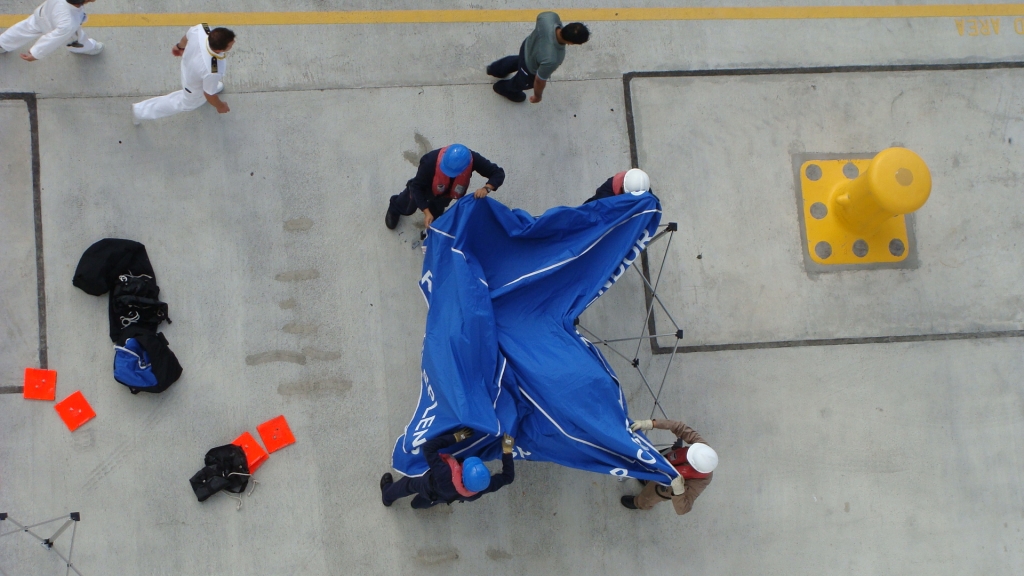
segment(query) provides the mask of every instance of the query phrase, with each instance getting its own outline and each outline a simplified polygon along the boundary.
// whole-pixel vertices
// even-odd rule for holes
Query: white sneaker
[[[140,125],[141,121],[136,115],[135,113],[134,104],[132,106],[132,121],[133,125],[138,126]]]
[[[103,43],[99,42],[100,41],[95,41],[95,46],[92,50],[82,53],[88,55],[97,55],[102,52],[104,47]]]

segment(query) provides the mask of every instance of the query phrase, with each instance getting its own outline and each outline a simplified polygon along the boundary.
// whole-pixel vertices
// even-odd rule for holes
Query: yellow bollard
[[[931,189],[931,175],[924,161],[915,153],[904,148],[888,148],[871,158],[829,159],[808,159],[801,164],[799,177],[802,206],[801,222],[804,229],[805,257],[810,264],[827,267],[837,265],[845,267],[902,267],[902,263],[911,263],[911,234],[906,216],[922,207],[929,197]]]
[[[853,180],[840,184],[833,192],[828,203],[835,211],[841,222],[853,232],[868,234],[878,229],[886,220],[913,212],[922,207],[929,197],[931,189],[930,171],[919,155],[905,148],[890,148],[878,153],[871,161],[866,171]]]

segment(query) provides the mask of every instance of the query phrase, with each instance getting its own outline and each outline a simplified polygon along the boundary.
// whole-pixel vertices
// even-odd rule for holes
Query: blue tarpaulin
[[[546,461],[600,473],[644,479],[667,484],[678,474],[642,434],[630,432],[626,403],[615,373],[600,352],[574,329],[574,320],[624,273],[654,235],[662,214],[657,197],[649,193],[638,195],[625,194],[575,207],[556,207],[537,218],[491,199],[462,198],[432,224],[420,285],[429,306],[422,355],[420,396],[416,410],[393,452],[393,467],[404,475],[419,476],[428,468],[419,448],[425,441],[465,426],[478,434],[444,451],[488,460],[500,458],[500,437],[506,432],[516,439],[516,459]]]

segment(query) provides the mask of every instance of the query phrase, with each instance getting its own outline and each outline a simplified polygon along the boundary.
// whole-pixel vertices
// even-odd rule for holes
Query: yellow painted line
[[[395,10],[373,11],[271,12],[108,14],[91,14],[86,25],[93,27],[174,27],[189,26],[201,22],[229,26],[373,24],[482,23],[533,22],[541,9],[509,10]],[[1024,16],[1024,4],[953,4],[947,5],[778,7],[666,8],[634,8],[556,9],[563,21],[576,20],[587,22],[602,21],[676,21],[731,20],[822,19],[914,18],[998,16]],[[28,15],[0,15],[0,27],[8,27]]]

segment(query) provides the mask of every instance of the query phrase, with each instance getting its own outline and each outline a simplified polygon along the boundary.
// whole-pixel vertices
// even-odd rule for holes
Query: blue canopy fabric
[[[574,207],[557,207],[536,218],[520,210],[513,210],[490,198],[463,197],[432,224],[420,285],[429,307],[423,344],[420,396],[414,416],[394,446],[392,466],[404,475],[421,476],[428,468],[419,447],[427,440],[466,426],[478,433],[445,451],[462,457],[477,456],[485,460],[501,458],[500,438],[505,432],[516,438],[516,459],[545,461],[605,474],[668,483],[679,474],[641,433],[630,433],[626,402],[614,372],[601,353],[575,330],[574,320],[624,273],[654,235],[661,218],[660,202],[651,193],[637,195],[625,194]]]

